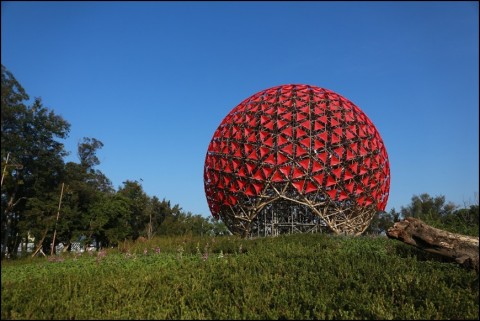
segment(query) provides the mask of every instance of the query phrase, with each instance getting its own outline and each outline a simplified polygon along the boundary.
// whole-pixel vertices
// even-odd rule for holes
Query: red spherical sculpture
[[[309,232],[325,227],[336,233],[361,234],[368,226],[375,213],[385,209],[389,193],[390,175],[388,156],[383,142],[376,128],[367,116],[351,101],[330,90],[308,85],[283,85],[261,91],[246,99],[233,109],[223,120],[215,132],[207,150],[204,171],[204,181],[207,200],[212,215],[223,220],[232,233],[243,235],[274,235],[293,232]]]

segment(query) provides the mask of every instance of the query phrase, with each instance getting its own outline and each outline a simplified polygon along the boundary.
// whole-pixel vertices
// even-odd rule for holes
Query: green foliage
[[[48,260],[43,258],[2,262],[2,319],[267,319],[478,319],[479,286],[476,272],[464,270],[456,265],[419,258],[415,249],[390,239],[369,237],[344,237],[321,234],[296,234],[273,238],[243,239],[234,236],[214,237],[185,236],[153,238],[144,242],[127,241],[118,248],[91,254],[57,256]]]
[[[401,212],[404,217],[412,217],[420,219],[431,224],[441,221],[442,217],[443,217],[453,212],[456,207],[452,202],[446,203],[445,196],[442,195],[433,197],[426,193],[419,195],[414,195],[411,200],[411,204],[405,207],[401,207]]]
[[[442,223],[443,228],[455,233],[465,234],[466,235],[479,236],[479,205],[469,205],[471,206],[459,209],[448,215],[443,218]]]
[[[37,223],[34,228],[41,230],[50,229],[49,225],[51,212],[49,208],[53,198],[54,191],[58,190],[61,180],[64,165],[63,158],[67,154],[62,143],[57,139],[64,139],[69,134],[70,124],[43,105],[40,98],[35,98],[32,104],[28,105],[29,97],[11,73],[2,64],[1,89],[1,150],[2,162],[1,211],[2,256],[7,253],[15,256],[19,239],[17,235],[26,236],[29,228],[33,228],[30,223],[32,217],[25,212],[37,213],[33,220]],[[3,163],[9,155],[10,164]],[[7,169],[4,177],[2,169]]]
[[[128,206],[129,204],[128,199],[121,195],[117,194],[110,195],[104,195],[90,208],[89,215],[91,218],[89,228],[91,235],[89,239],[92,241],[95,240],[108,247],[113,245],[115,246],[121,241],[128,237],[130,233],[130,230],[128,222],[130,214]]]
[[[78,156],[80,160],[81,165],[86,168],[92,168],[95,166],[101,164],[96,154],[97,150],[103,147],[103,143],[95,138],[83,138],[83,142],[79,143],[78,148]]]
[[[123,183],[124,185],[118,190],[118,194],[124,197],[128,200],[130,216],[129,214],[129,225],[131,229],[131,235],[134,240],[139,237],[145,229],[148,222],[147,209],[147,205],[149,201],[149,197],[147,195],[143,190],[143,188],[139,182],[127,180]]]
[[[426,223],[434,227],[456,233],[467,235],[478,236],[479,234],[479,208],[478,204],[473,205],[460,209],[454,204],[450,202],[447,203],[443,195],[433,197],[426,193],[424,193],[418,196],[414,195],[412,198],[411,203],[405,207],[401,206],[401,213],[403,217],[413,217],[421,219]]]
[[[214,219],[207,219],[198,214],[194,215],[189,212],[185,213],[177,206],[176,206],[170,210],[169,214],[166,215],[165,219],[160,226],[158,230],[158,235],[166,235],[170,236],[179,235],[186,235],[184,234],[201,236],[206,235],[221,235],[228,234],[226,226],[221,222]]]
[[[392,225],[400,220],[400,213],[396,212],[396,211],[393,207],[388,213],[383,211],[381,212],[377,212],[373,218],[365,232],[365,234],[370,234],[377,235],[382,234],[383,236]]]

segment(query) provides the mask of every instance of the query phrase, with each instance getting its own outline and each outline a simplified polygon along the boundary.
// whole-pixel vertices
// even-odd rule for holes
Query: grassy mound
[[[277,237],[245,240],[235,237],[180,237],[158,238],[143,242],[121,244],[118,249],[103,250],[96,253],[77,255],[70,254],[48,258],[22,259],[2,262],[1,319],[457,319],[479,319],[479,290],[478,277],[475,272],[463,269],[452,263],[435,261],[423,253],[400,242],[383,238],[333,236],[322,234],[298,234]]]

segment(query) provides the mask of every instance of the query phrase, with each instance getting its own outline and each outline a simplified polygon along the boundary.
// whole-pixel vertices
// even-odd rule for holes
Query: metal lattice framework
[[[204,181],[207,200],[212,215],[223,220],[232,233],[244,236],[275,235],[282,233],[317,231],[326,227],[334,232],[358,235],[364,232],[376,212],[384,210],[388,199],[390,180],[389,162],[384,144],[376,128],[367,116],[353,103],[332,91],[309,85],[283,85],[264,90],[244,100],[225,117],[215,132],[208,147],[204,170]]]

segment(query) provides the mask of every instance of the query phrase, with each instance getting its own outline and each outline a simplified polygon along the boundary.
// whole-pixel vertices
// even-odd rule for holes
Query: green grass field
[[[118,248],[91,254],[85,253],[81,255],[66,254],[52,258],[28,258],[2,262],[1,319],[456,319],[479,319],[479,280],[476,272],[463,269],[455,264],[434,260],[424,253],[397,241],[384,238],[334,236],[322,234],[299,234],[259,239],[242,239],[235,237],[180,237],[158,238],[142,243],[124,243]]]

